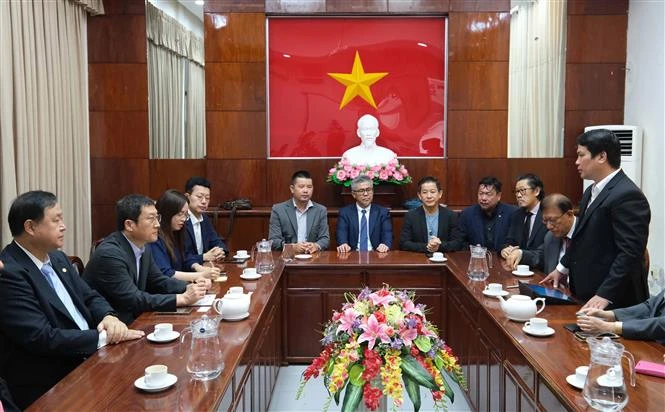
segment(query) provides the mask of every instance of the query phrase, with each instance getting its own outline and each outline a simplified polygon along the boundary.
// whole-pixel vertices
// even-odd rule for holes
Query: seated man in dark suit
[[[392,244],[392,226],[388,209],[376,204],[372,204],[373,196],[373,181],[365,175],[361,175],[353,180],[351,184],[352,195],[357,203],[340,208],[337,224],[336,235],[338,246],[337,251],[343,253],[353,250],[365,251],[372,250],[379,252],[387,252]]]
[[[117,231],[106,237],[95,250],[86,268],[84,277],[89,284],[103,295],[110,302],[122,321],[130,323],[144,311],[175,311],[177,307],[191,305],[204,296],[207,289],[210,285],[210,280],[202,278],[191,284],[164,275],[153,260],[150,248],[146,244],[157,240],[161,217],[158,213],[153,201],[145,196],[136,194],[126,196],[118,201],[116,206],[117,222]]]
[[[195,264],[202,264],[205,262],[213,262],[223,259],[228,252],[227,246],[217,233],[212,223],[209,218],[205,213],[209,205],[211,193],[211,184],[207,179],[200,177],[192,177],[186,182],[185,189],[185,195],[189,204],[189,218],[185,224],[186,232],[184,238],[185,256],[184,267],[190,268]]]
[[[517,178],[515,193],[518,203],[519,209],[513,214],[509,231],[505,242],[501,247],[501,257],[507,259],[512,252],[518,249],[525,250],[530,250],[537,249],[543,242],[547,230],[542,221],[542,212],[540,204],[545,195],[544,186],[542,181],[538,176],[528,173]]]
[[[544,271],[545,273],[549,273],[555,269],[566,250],[569,246],[575,229],[576,219],[573,209],[573,205],[569,198],[561,194],[555,193],[545,197],[541,203],[543,220],[548,230],[545,236],[543,245],[534,250],[527,250],[517,249],[512,252],[506,260],[509,266],[516,270],[518,264],[526,264]]]
[[[459,226],[464,238],[465,244],[480,245],[497,252],[506,240],[512,216],[517,209],[517,207],[500,202],[501,198],[502,183],[495,177],[488,176],[481,179],[478,185],[477,204],[464,209],[460,215]]]
[[[76,273],[66,255],[58,249],[63,247],[65,227],[60,206],[52,193],[40,191],[31,191],[18,196],[11,205],[8,216],[9,226],[14,240],[1,251],[0,256],[6,265],[0,276],[0,376],[5,379],[18,408],[24,409],[44,393],[100,347],[104,345],[142,337],[143,331],[128,330],[126,325],[120,321],[107,301],[88,286]]]

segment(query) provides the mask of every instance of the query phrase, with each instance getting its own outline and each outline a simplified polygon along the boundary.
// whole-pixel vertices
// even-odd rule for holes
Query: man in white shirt
[[[217,233],[211,221],[205,213],[209,206],[211,194],[211,184],[207,179],[200,177],[192,177],[186,182],[185,189],[185,194],[189,203],[189,218],[186,222],[185,227],[186,231],[185,238],[185,258],[184,267],[192,267],[193,264],[204,264],[204,262],[211,262],[222,260],[228,252],[226,245]]]

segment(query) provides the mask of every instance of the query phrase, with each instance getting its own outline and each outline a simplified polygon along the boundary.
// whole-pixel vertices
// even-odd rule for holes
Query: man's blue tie
[[[362,215],[360,224],[359,245],[359,251],[368,251],[368,237],[367,222],[366,209],[362,209]]]
[[[75,305],[71,297],[62,283],[62,281],[58,278],[56,273],[50,263],[47,263],[42,266],[41,271],[50,285],[55,290],[56,294],[67,310],[74,321],[82,331],[89,329],[87,322]]]

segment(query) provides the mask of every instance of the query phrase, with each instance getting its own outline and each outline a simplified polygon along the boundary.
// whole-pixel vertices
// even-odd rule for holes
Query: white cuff
[[[556,269],[558,271],[562,274],[564,275],[568,275],[569,273],[569,269],[564,266],[560,263],[558,263]]]
[[[97,349],[99,349],[107,345],[107,334],[106,330],[102,330],[99,334]]]

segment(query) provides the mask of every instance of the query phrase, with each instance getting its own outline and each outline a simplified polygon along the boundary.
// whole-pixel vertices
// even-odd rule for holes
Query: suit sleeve
[[[414,230],[414,222],[417,217],[417,215],[409,211],[405,217],[403,226],[402,230],[400,234],[400,248],[401,250],[418,252],[427,253],[427,242],[419,242],[414,240],[415,235]]]
[[[627,338],[632,339],[639,339],[665,341],[665,314],[662,310],[665,306],[664,300],[665,298],[665,290],[658,295],[650,298],[646,301],[640,304],[626,308],[614,310],[616,319],[623,322],[623,328],[622,335]]]
[[[185,256],[183,266],[186,268],[191,269],[194,264],[203,264],[204,260],[203,258],[203,254],[198,254],[198,252],[195,241],[192,241],[191,236],[186,232],[184,236],[185,240],[184,239],[185,251]]]
[[[448,220],[447,225],[448,227],[447,240],[442,239],[442,243],[439,247],[438,251],[443,252],[448,252],[462,250],[464,242],[463,239],[463,235],[459,227],[458,222],[458,217],[457,213],[453,211],[447,210],[447,215],[445,218]],[[439,218],[443,217],[441,213]]]
[[[187,282],[171,277],[165,276],[152,258],[149,267],[147,283],[148,291],[159,294],[175,294],[182,293],[186,290]]]
[[[356,245],[352,246],[349,243],[349,232],[350,224],[348,214],[344,208],[344,212],[340,213],[337,221],[336,232],[336,241],[338,246],[344,244],[349,244],[354,250]]]
[[[75,357],[88,356],[96,351],[99,335],[96,329],[91,329],[83,331],[78,329],[64,329],[55,327],[49,320],[45,314],[33,285],[26,280],[24,270],[13,266],[17,270],[11,269],[3,271],[0,277],[0,329],[6,336],[16,344],[35,354],[52,356]]]
[[[385,244],[388,248],[392,248],[393,233],[392,228],[392,224],[389,209],[382,209],[381,213],[379,217],[380,218],[381,236],[381,243]]]
[[[282,250],[284,242],[284,238],[279,214],[276,208],[279,205],[275,205],[272,207],[271,214],[269,224],[269,240],[272,240],[272,246],[273,250]]]
[[[317,234],[315,243],[319,244],[320,250],[327,250],[329,246],[330,242],[329,228],[328,224],[327,215],[327,210],[325,207],[321,206],[318,213],[317,222]]]
[[[545,243],[541,243],[541,245],[537,249],[527,250],[522,250],[522,257],[519,263],[528,265],[531,267],[535,267],[541,270],[544,268],[544,263],[545,259],[544,254]]]
[[[611,210],[611,221],[617,253],[610,268],[609,272],[595,294],[611,301],[615,301],[623,293],[622,286],[626,276],[641,276],[641,271],[634,269],[640,266],[648,237],[650,214],[649,204],[642,193],[636,190],[614,200]]]
[[[172,266],[170,258],[163,242],[160,238],[157,241],[149,244],[148,246],[151,250],[153,259],[155,263],[163,275],[167,276],[172,277],[176,272]]]
[[[229,253],[227,247],[224,241],[220,237],[216,231],[210,219],[206,217],[202,223],[202,237],[207,240],[207,244],[203,246],[205,252],[215,247],[218,247],[224,250],[225,253]]]
[[[521,221],[525,219],[520,219],[521,213],[516,212],[512,214],[509,228],[508,233],[503,244],[502,244],[498,250],[500,251],[509,246],[520,246],[520,237],[522,228]]]

